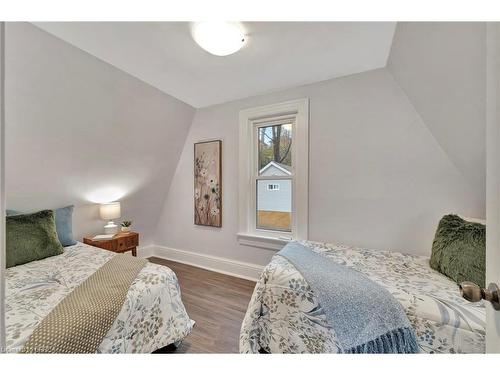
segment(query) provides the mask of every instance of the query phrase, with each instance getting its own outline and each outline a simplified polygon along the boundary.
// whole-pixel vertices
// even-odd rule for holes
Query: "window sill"
[[[266,249],[276,250],[280,250],[287,244],[292,240],[290,240],[272,237],[258,235],[254,234],[244,233],[238,233],[237,237],[239,244],[247,246],[256,247]]]

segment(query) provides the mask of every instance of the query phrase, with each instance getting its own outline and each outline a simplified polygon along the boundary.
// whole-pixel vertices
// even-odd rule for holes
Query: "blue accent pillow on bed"
[[[65,207],[54,210],[55,216],[56,231],[60,242],[63,247],[75,245],[77,242],[73,239],[72,224],[72,218],[74,206],[73,205]]]
[[[60,242],[63,247],[75,245],[78,242],[74,240],[72,229],[72,218],[74,206],[72,205],[67,207],[59,208],[54,210],[55,222],[57,235]],[[11,216],[23,214],[21,212],[14,210],[6,209],[6,216]]]

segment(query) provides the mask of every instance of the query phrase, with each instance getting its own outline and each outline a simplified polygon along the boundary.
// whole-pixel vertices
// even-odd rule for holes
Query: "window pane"
[[[272,176],[276,175],[283,176],[291,175],[292,133],[292,125],[291,123],[279,125],[258,127],[258,163],[259,175],[268,176]]]
[[[257,180],[256,191],[257,199],[257,205],[256,220],[258,229],[275,230],[280,231],[291,232],[292,182],[290,178],[285,180]]]

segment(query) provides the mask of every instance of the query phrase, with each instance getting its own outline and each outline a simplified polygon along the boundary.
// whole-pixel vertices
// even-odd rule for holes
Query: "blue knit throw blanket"
[[[418,353],[419,349],[415,334],[401,305],[386,289],[354,269],[338,264],[324,256],[319,254],[297,242],[291,242],[282,249],[278,254],[291,262],[303,276],[319,300],[320,305],[325,312],[328,323],[333,329],[344,353]]]

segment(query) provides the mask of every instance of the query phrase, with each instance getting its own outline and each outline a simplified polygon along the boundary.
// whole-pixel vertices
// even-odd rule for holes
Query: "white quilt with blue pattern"
[[[80,243],[66,248],[63,254],[7,269],[6,276],[6,336],[7,352],[15,353],[21,349],[35,328],[61,300],[116,254],[114,253]],[[179,342],[190,333],[194,323],[188,316],[182,302],[177,277],[169,268],[149,262],[139,273],[129,289],[125,302],[117,318],[98,349],[99,353],[148,353],[173,343]]]
[[[300,243],[340,264],[353,268],[386,288],[402,305],[415,332],[422,353],[485,353],[485,308],[483,302],[475,303],[468,302],[461,297],[456,283],[431,268],[427,257],[408,255],[396,252],[373,250],[306,241]],[[256,353],[260,351],[275,353],[340,353],[340,348],[333,329],[328,325],[325,314],[314,292],[293,265],[281,256],[275,256],[264,270],[256,286],[243,323],[240,335],[240,353]]]

